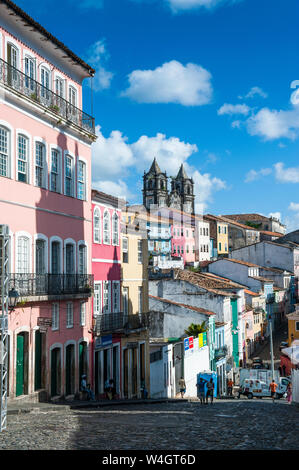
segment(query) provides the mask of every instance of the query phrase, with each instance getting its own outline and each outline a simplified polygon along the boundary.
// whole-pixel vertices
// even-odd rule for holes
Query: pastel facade
[[[120,331],[123,323],[121,300],[121,236],[120,232],[121,212],[121,200],[96,190],[92,190],[92,208],[93,230],[92,253],[92,271],[94,278],[93,314],[95,327],[94,350],[94,389],[96,396],[105,397],[105,382],[113,378],[116,388],[116,393],[120,396],[121,384],[121,365],[120,352],[121,336]]]
[[[82,112],[82,81],[94,73],[92,69],[10,1],[3,1],[0,6],[0,202],[1,222],[9,226],[11,247],[10,266],[11,278],[10,289],[14,288],[19,294],[19,306],[9,316],[10,353],[9,358],[9,398],[42,394],[49,396],[74,395],[79,389],[80,373],[84,372],[89,375],[91,368],[91,309],[90,298],[92,285],[90,256],[91,244],[90,198],[88,188],[91,178],[91,143],[95,140],[93,119]]]

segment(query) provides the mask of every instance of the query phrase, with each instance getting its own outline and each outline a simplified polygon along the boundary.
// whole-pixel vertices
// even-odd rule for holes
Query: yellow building
[[[229,253],[228,232],[228,223],[226,223],[220,218],[216,216],[209,214],[203,215],[203,220],[210,223],[210,238],[214,240],[214,250],[216,247],[218,255],[225,255]]]
[[[123,311],[128,320],[128,325],[127,334],[123,335],[121,340],[122,356],[122,375],[123,379],[122,388],[122,396],[129,398],[143,398],[142,391],[145,385],[149,397],[150,391],[150,373],[149,350],[148,315],[148,264],[147,235],[146,231],[141,228],[135,219],[129,223],[122,223],[122,248],[121,257],[122,299]],[[125,216],[121,219],[129,222]]]
[[[295,340],[299,340],[299,304],[297,304],[296,307],[296,311],[291,313],[287,315],[288,323],[288,343],[289,347],[291,346],[293,341]]]

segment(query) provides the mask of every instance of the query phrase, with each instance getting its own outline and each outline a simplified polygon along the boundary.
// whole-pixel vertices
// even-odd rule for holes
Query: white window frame
[[[116,313],[120,312],[120,281],[112,281],[112,311]],[[115,304],[115,301],[114,294],[116,293],[117,295],[117,300]]]
[[[60,268],[58,273],[54,273],[57,274],[62,274],[63,272],[64,267],[63,262],[63,241],[60,237],[56,236],[52,236],[49,241],[49,273],[52,274],[52,243],[55,242],[59,242],[60,244],[59,262],[60,264],[59,268]]]
[[[103,219],[103,244],[110,245],[111,245],[111,215],[109,210],[107,209],[104,210]],[[108,213],[108,228],[106,231],[105,226],[105,217]]]
[[[18,170],[19,152],[19,137],[23,137],[26,139],[27,145],[26,154],[27,152],[26,159],[27,160],[20,160],[25,162],[26,166],[26,170],[25,175],[26,175],[26,179],[24,182],[30,184],[31,182],[31,150],[31,137],[27,132],[22,130],[23,129],[17,129],[16,132],[16,175],[15,177],[16,181],[22,182],[18,178],[19,168]]]
[[[66,151],[64,153],[64,195],[68,196],[69,197],[76,197],[75,192],[75,158],[70,152]],[[66,168],[67,158],[71,158],[71,176],[70,178],[68,177],[70,180],[70,184],[71,194],[67,194],[66,186],[67,188],[66,181],[67,178],[66,173]]]
[[[73,328],[74,326],[74,306],[73,302],[67,302],[66,307],[67,305],[66,318],[66,328]]]
[[[126,315],[130,314],[129,313],[129,287],[126,286],[122,288],[122,305],[123,313]],[[127,311],[125,311],[125,304],[127,307]],[[127,295],[125,297],[125,293],[126,291]],[[126,298],[126,303],[125,301]]]
[[[64,273],[67,274],[76,274],[77,270],[76,259],[76,241],[71,238],[69,238],[64,240]],[[73,266],[74,268],[73,273],[67,273],[66,270],[67,265],[66,258],[66,249],[67,245],[72,245],[73,247]]]
[[[61,194],[62,192],[62,149],[59,147],[54,145],[50,145],[49,164],[50,171],[49,174],[49,187],[50,191],[55,192]],[[58,185],[56,192],[53,188],[52,183],[52,154],[53,152],[57,152],[58,156],[57,160],[58,164],[58,173],[54,173],[57,174],[57,187]]]
[[[2,122],[0,122],[0,127],[5,133],[6,131],[6,144],[7,146],[6,153],[1,154],[5,156],[6,156],[6,174],[4,175],[0,174],[0,176],[8,178],[12,177],[11,176],[11,154],[12,156],[11,147],[11,137],[12,133],[10,128],[6,124],[2,124]]]
[[[111,281],[103,281],[103,313],[111,313]],[[106,290],[106,286],[108,286],[108,308],[105,308],[105,300]]]
[[[78,158],[77,161],[77,197],[79,200],[86,201],[86,197],[87,191],[86,192],[87,182],[87,165],[86,161],[81,158]],[[82,165],[83,171],[83,180],[79,180],[79,169],[80,165]],[[83,194],[80,198],[80,189],[79,191],[80,185],[82,185],[83,189]]]
[[[53,303],[52,304],[51,310],[52,322],[52,331],[58,331],[59,329],[59,303],[57,302]]]
[[[103,309],[102,304],[102,281],[95,281],[94,284],[94,291],[93,310],[93,315],[96,316],[102,313]],[[96,302],[96,298],[97,296],[99,300],[97,301]],[[100,294],[99,295],[97,294],[96,293],[96,292]],[[97,306],[96,304],[98,303],[99,305]]]
[[[119,246],[119,216],[115,210],[112,215],[112,245],[115,246]],[[117,221],[117,230],[115,233],[115,225],[114,227],[115,217]],[[115,241],[115,234],[117,238]]]
[[[142,286],[138,286],[138,313],[142,313],[143,309],[143,288]]]
[[[94,207],[93,216],[93,239],[94,243],[100,244],[101,242],[102,237],[101,236],[101,211],[99,207],[97,206]],[[98,227],[95,226],[95,215],[96,211],[98,213],[99,223]],[[97,230],[98,234],[98,240],[97,240],[95,235]]]
[[[47,149],[47,145],[44,139],[35,137],[34,140],[34,184],[36,187],[40,187],[42,189],[48,189],[48,170]],[[37,146],[38,144],[43,146],[44,151],[43,158],[43,166],[41,167],[37,164],[36,160],[37,150]],[[37,168],[42,168],[42,182],[41,186],[37,184],[36,178],[37,172]]]
[[[45,247],[44,264],[45,274],[49,272],[48,269],[48,237],[43,234],[36,234],[34,237],[34,271],[36,274],[36,244],[38,240],[41,240],[45,242]]]
[[[122,263],[129,263],[129,238],[127,237],[122,237]],[[127,259],[125,262],[124,259],[124,253],[127,253]],[[127,247],[124,248],[124,242],[126,239]]]
[[[87,302],[82,301],[81,303],[80,301],[80,326],[85,326],[86,324],[86,308]]]
[[[88,247],[87,243],[83,240],[82,240],[78,242],[77,255],[78,265],[77,270],[78,274],[82,275],[86,275],[88,271],[89,266],[88,265]],[[80,269],[80,248],[81,246],[85,247],[85,261],[84,272],[81,272]]]
[[[27,274],[33,272],[32,269],[32,237],[28,232],[22,231],[20,231],[15,233],[15,273],[19,273],[18,267],[19,265],[19,257],[18,244],[18,240],[23,237],[28,239],[28,262],[27,267],[24,272],[22,268],[22,272]]]
[[[143,262],[143,239],[138,239],[137,242],[137,258],[138,264],[142,264]]]

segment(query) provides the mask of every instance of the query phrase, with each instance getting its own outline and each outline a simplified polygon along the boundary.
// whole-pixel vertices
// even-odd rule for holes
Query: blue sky
[[[75,52],[98,70],[94,80],[93,111],[96,120],[98,139],[93,148],[93,186],[103,191],[126,197],[133,203],[141,201],[142,176],[155,156],[162,170],[166,170],[169,176],[176,175],[182,161],[195,180],[197,209],[216,214],[225,214],[245,212],[278,213],[289,230],[299,228],[299,161],[298,157],[299,117],[299,67],[297,47],[299,6],[297,0],[168,0],[67,0],[63,2],[56,0],[17,0],[19,5]],[[84,89],[84,111],[90,112],[90,88],[87,80]]]

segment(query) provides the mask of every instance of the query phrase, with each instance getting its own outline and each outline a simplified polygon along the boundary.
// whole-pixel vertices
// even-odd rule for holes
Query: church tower
[[[167,180],[167,175],[161,171],[155,157],[149,171],[144,173],[143,180],[143,204],[148,211],[151,205],[155,205],[158,207],[163,207],[167,206],[168,195]]]
[[[190,214],[195,214],[195,205],[194,184],[193,179],[189,178],[182,164],[176,177],[172,179],[171,186],[171,192],[169,198],[169,203],[170,207],[177,207],[180,200],[180,210]]]

